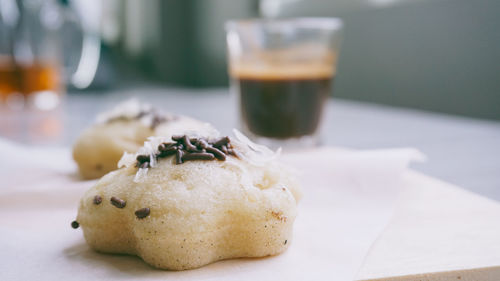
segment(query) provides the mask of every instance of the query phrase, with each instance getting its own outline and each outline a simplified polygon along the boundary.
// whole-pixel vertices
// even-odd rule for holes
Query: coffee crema
[[[280,69],[261,69],[255,68],[235,69],[231,70],[232,81],[239,95],[240,116],[244,125],[249,132],[255,135],[269,138],[282,139],[295,138],[312,135],[316,132],[319,126],[325,101],[330,94],[334,76],[334,71],[329,67],[309,66],[302,66],[280,67]]]

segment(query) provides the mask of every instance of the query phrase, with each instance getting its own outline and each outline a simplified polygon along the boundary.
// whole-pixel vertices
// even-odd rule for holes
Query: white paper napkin
[[[400,176],[411,160],[423,160],[423,155],[413,149],[392,149],[365,151],[353,151],[330,148],[325,148],[282,156],[282,160],[295,167],[301,175],[304,197],[299,206],[299,214],[294,227],[294,239],[288,250],[279,256],[255,259],[237,259],[218,262],[198,269],[179,272],[170,272],[152,268],[136,257],[119,255],[106,255],[95,253],[86,246],[81,230],[71,229],[70,223],[76,215],[78,200],[85,190],[93,185],[95,181],[80,181],[75,173],[76,166],[71,162],[69,149],[43,149],[24,147],[0,140],[0,155],[16,160],[0,163],[3,183],[0,187],[0,279],[5,280],[217,280],[353,280],[369,248],[391,218],[400,185]]]

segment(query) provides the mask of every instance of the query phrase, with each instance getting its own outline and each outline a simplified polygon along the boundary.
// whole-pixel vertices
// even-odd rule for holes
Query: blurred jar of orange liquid
[[[13,109],[19,109],[28,106],[34,106],[39,109],[46,110],[56,107],[59,103],[64,91],[61,81],[61,72],[59,64],[55,61],[35,61],[30,63],[22,64],[14,63],[4,58],[0,58],[0,97],[3,103]]]
[[[55,108],[60,103],[64,90],[61,74],[61,53],[58,34],[63,22],[60,6],[57,1],[23,0],[0,0],[0,101],[10,109],[22,109],[26,107],[32,107],[43,110],[49,110]]]
[[[67,113],[62,105],[67,84],[80,89],[88,87],[93,80],[100,56],[100,38],[98,30],[100,15],[94,15],[94,21],[84,20],[85,13],[90,14],[87,8],[90,4],[99,5],[98,3],[87,0],[0,0],[0,138],[4,137],[25,143],[36,144],[54,144],[61,140],[65,133],[65,117]]]
[[[81,23],[79,15],[68,0],[0,0],[0,105],[9,109],[30,109],[51,110],[58,106],[64,95],[66,82],[73,81],[77,72],[81,77],[76,79],[79,85],[91,83],[82,82],[81,76],[88,80],[93,78],[93,74],[89,76],[88,71],[95,73],[95,69],[89,69],[89,61],[92,66],[97,65],[98,55],[89,56],[88,53],[96,54],[95,48],[100,49],[100,41],[96,35],[89,37]],[[71,61],[74,65],[67,66],[67,61]],[[84,68],[84,72],[79,68]],[[76,59],[79,55],[80,59]]]

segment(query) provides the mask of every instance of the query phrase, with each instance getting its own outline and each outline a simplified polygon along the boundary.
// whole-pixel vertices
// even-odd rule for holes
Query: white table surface
[[[461,117],[343,100],[333,98],[329,101],[323,129],[324,144],[351,148],[364,149],[400,147],[415,147],[428,156],[428,162],[421,164],[415,164],[413,168],[426,174],[460,186],[474,192],[496,200],[500,200],[500,122]],[[166,88],[137,88],[110,92],[88,92],[80,94],[69,94],[66,98],[64,104],[55,112],[43,114],[21,114],[0,110],[0,136],[28,144],[37,144],[53,146],[70,146],[81,130],[92,123],[96,114],[112,106],[118,101],[134,96],[151,103],[165,110],[189,115],[212,123],[225,133],[230,133],[232,127],[237,126],[236,107],[227,89],[201,90]],[[49,132],[48,136],[40,136],[39,131]],[[38,122],[35,126],[29,125]]]

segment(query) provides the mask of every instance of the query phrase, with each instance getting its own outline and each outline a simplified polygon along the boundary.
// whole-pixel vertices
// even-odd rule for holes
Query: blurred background
[[[224,23],[228,19],[263,17],[272,18],[307,16],[340,17],[346,22],[334,93],[335,97],[490,119],[500,120],[500,1],[492,0],[258,0],[227,1],[223,0],[146,1],[134,0],[0,0],[0,81],[6,80],[6,57],[14,56],[18,62],[29,61],[29,56],[48,57],[63,56],[64,77],[55,77],[51,83],[57,84],[57,79],[64,80],[69,92],[84,95],[89,91],[113,90],[147,83],[192,88],[226,87],[228,83]],[[34,50],[46,48],[57,54],[48,54],[48,50]],[[16,99],[9,102],[15,107]],[[57,48],[65,54],[56,53]]]
[[[255,18],[322,17],[340,17],[344,22],[343,37],[333,91],[333,102],[328,103],[324,144],[355,148],[375,148],[413,146],[424,152],[433,160],[417,168],[423,172],[472,189],[477,192],[500,199],[498,184],[500,124],[500,1],[494,0],[187,0],[180,1],[165,0],[0,0],[0,138],[28,144],[59,146],[70,146],[82,130],[93,123],[96,114],[131,96],[136,96],[165,110],[188,115],[213,123],[227,134],[236,123],[236,107],[229,97],[224,23],[229,19]]]

